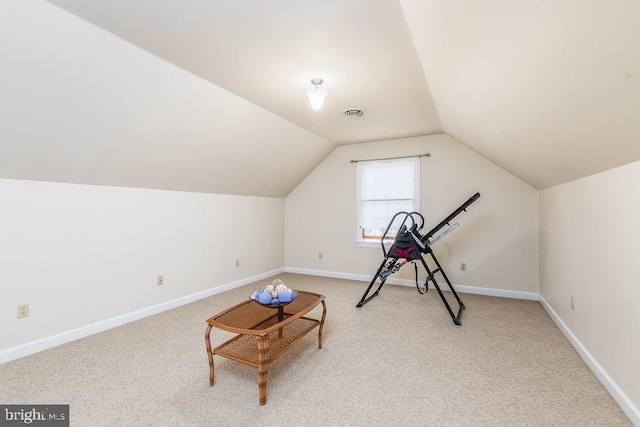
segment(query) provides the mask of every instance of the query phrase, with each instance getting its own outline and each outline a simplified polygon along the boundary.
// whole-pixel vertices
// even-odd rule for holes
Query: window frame
[[[362,210],[363,200],[361,196],[362,188],[361,176],[362,167],[368,164],[379,163],[383,163],[410,162],[414,163],[415,182],[414,189],[414,195],[413,199],[399,198],[377,199],[366,199],[369,200],[387,201],[402,200],[413,200],[413,207],[412,211],[420,212],[420,194],[421,172],[421,160],[420,156],[410,156],[402,158],[392,159],[358,161],[356,171],[357,178],[356,200],[357,207],[356,210],[356,244],[360,247],[373,247],[380,248],[381,236],[364,236],[364,229],[362,226]],[[390,245],[396,236],[385,238],[385,245]]]

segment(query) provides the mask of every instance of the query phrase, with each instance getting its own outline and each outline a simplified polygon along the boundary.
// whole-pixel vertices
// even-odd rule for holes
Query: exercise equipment
[[[361,307],[378,295],[381,289],[389,277],[407,263],[413,263],[416,277],[416,286],[420,294],[427,293],[430,281],[433,285],[443,302],[455,325],[461,325],[460,317],[465,306],[459,297],[434,254],[431,246],[443,238],[460,225],[458,223],[450,224],[453,219],[465,210],[480,197],[480,193],[476,193],[437,225],[423,235],[421,231],[424,226],[424,217],[418,212],[398,212],[392,218],[381,239],[381,243],[384,259],[356,307]],[[440,273],[458,303],[457,314],[453,311],[436,280],[435,275]],[[394,241],[388,251],[385,246],[384,240],[397,218],[402,219]],[[421,262],[427,273],[427,277],[422,289],[418,282],[418,272],[417,261]],[[424,259],[424,255],[429,255],[437,267],[432,270]],[[375,292],[369,296],[368,295],[374,284],[379,277],[381,281]],[[449,227],[434,237],[436,233],[442,230],[445,226]]]

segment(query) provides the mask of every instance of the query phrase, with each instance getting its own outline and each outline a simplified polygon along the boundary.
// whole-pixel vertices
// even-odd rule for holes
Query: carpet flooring
[[[0,402],[4,404],[69,404],[71,426],[373,426],[623,426],[632,424],[537,302],[466,294],[459,294],[467,307],[462,317],[462,326],[455,326],[434,289],[420,296],[414,288],[386,285],[379,296],[361,308],[355,307],[367,285],[363,282],[290,274],[282,274],[39,353],[0,365]],[[289,287],[326,295],[327,317],[323,333],[323,349],[317,348],[317,328],[269,365],[266,406],[259,406],[256,368],[215,356],[215,386],[210,389],[204,338],[207,318],[248,298],[252,291],[265,286],[278,277]],[[214,329],[210,336],[214,347],[234,335]],[[321,306],[308,314],[319,319]]]

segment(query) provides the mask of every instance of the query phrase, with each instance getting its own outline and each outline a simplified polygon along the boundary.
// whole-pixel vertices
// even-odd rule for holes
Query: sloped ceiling
[[[148,53],[81,19],[46,2],[38,0],[0,2],[0,51],[3,57],[0,72],[0,178],[259,196],[284,197],[335,148],[335,144],[256,105]]]
[[[400,0],[436,104],[444,131],[533,186],[542,189],[583,177],[640,159],[640,2],[633,0],[512,1],[508,0]]]
[[[333,0],[311,3],[294,0],[182,0],[10,0],[0,3],[0,49],[3,53],[0,81],[2,124],[0,131],[0,178],[27,179],[248,195],[283,197],[338,144],[390,139],[445,132],[539,190],[640,159],[640,23],[640,1],[581,0],[516,2],[505,0]],[[324,77],[329,95],[321,111],[311,110],[304,95],[313,77]],[[355,120],[341,116],[342,109],[363,108],[368,114]]]
[[[51,0],[49,1],[170,62],[337,144],[361,142],[440,133],[440,122],[400,4],[397,0],[324,0],[312,3],[298,0],[208,0]],[[304,93],[313,87],[311,79],[323,78],[328,95],[320,112],[312,110]],[[363,109],[367,114],[357,120],[344,116],[341,111],[349,108]]]

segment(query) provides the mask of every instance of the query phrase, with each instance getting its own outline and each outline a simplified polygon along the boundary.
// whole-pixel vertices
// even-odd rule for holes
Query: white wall
[[[340,146],[285,198],[285,264],[290,268],[373,276],[382,259],[381,248],[361,248],[356,245],[356,165],[350,163],[350,159],[370,159],[395,156],[431,153],[431,157],[421,159],[421,210],[426,220],[425,230],[433,227],[476,192],[482,195],[467,211],[456,218],[460,225],[456,230],[434,246],[436,255],[454,284],[538,294],[538,191],[477,154],[447,135],[440,135]],[[411,279],[414,270],[406,267],[396,277]],[[467,262],[467,272],[460,272],[460,262]],[[318,252],[323,252],[323,260],[318,260]]]
[[[24,181],[0,180],[0,290],[0,351],[68,331],[267,272],[282,268],[284,261],[284,199],[267,198]],[[29,318],[17,319],[17,304],[30,303]],[[156,286],[157,275],[164,275],[164,286]],[[240,268],[235,267],[235,259],[240,259]]]
[[[640,407],[640,338],[640,271],[638,267],[640,252],[640,161],[540,192],[540,257],[541,295],[575,336],[635,405],[636,409]],[[574,299],[574,309],[570,308],[572,295]],[[640,412],[635,416],[640,420]]]

